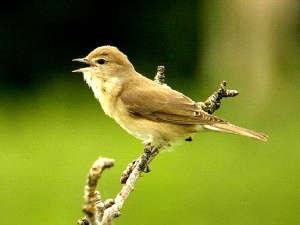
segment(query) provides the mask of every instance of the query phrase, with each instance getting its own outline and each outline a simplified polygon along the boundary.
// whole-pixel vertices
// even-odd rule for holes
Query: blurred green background
[[[100,188],[104,197],[113,197],[120,189],[119,178],[121,172],[129,162],[136,158],[142,150],[141,143],[121,129],[114,121],[105,116],[100,107],[80,75],[74,75],[70,71],[79,66],[70,59],[84,56],[95,47],[106,44],[116,45],[127,54],[139,72],[153,77],[157,65],[162,64],[167,67],[167,84],[197,100],[203,100],[213,92],[221,80],[228,80],[229,87],[240,91],[240,96],[225,100],[216,115],[243,126],[267,133],[271,138],[266,144],[247,138],[217,133],[198,134],[192,142],[177,146],[175,150],[162,153],[152,164],[152,172],[143,176],[125,205],[121,217],[116,220],[116,224],[136,224],[151,225],[155,224],[244,225],[300,225],[300,128],[300,122],[297,116],[300,109],[300,3],[296,0],[278,1],[274,0],[258,1],[229,0],[217,1],[163,1],[113,2],[91,1],[85,2],[72,0],[56,2],[42,1],[5,2],[1,5],[0,36],[0,88],[0,225],[26,224],[31,225],[59,225],[74,224],[81,215],[83,188],[87,173],[93,161],[100,155],[116,159],[116,166],[105,173]]]

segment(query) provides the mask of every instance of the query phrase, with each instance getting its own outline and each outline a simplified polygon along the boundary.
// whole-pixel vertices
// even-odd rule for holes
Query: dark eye
[[[106,60],[102,58],[99,59],[95,61],[97,62],[97,63],[102,65],[103,64],[107,61]]]

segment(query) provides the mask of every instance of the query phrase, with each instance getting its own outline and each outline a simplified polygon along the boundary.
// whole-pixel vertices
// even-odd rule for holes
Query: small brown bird
[[[135,71],[134,67],[125,55],[115,47],[111,46],[103,46],[95,49],[85,57],[72,60],[87,64],[87,67],[82,68],[72,71],[83,73],[85,81],[91,87],[96,98],[97,98],[106,114],[111,117],[123,128],[132,135],[141,140],[147,145],[164,147],[169,145],[176,140],[186,139],[198,131],[210,130],[242,135],[266,141],[267,137],[265,134],[256,132],[245,128],[239,127],[215,116],[209,114],[202,110],[196,102],[179,92],[172,89],[166,85],[162,85],[147,78]]]

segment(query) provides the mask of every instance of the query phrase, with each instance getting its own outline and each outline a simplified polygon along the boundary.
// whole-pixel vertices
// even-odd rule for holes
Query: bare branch
[[[113,166],[114,165],[114,161],[113,159],[105,158],[101,158],[100,156],[100,158],[96,160],[92,166],[92,167],[89,172],[87,180],[85,187],[84,195],[84,199],[83,212],[84,212],[86,216],[86,220],[88,221],[90,225],[98,225],[99,223],[97,222],[99,215],[99,214],[103,214],[103,209],[98,206],[102,203],[100,194],[96,189],[98,181],[101,175],[104,170]]]
[[[120,181],[121,184],[125,184],[136,164],[136,160],[132,162],[127,165],[126,169],[122,172],[121,176]]]
[[[112,224],[112,220],[120,215],[120,211],[129,195],[133,190],[136,183],[138,179],[148,166],[148,165],[159,152],[159,148],[152,147],[150,146],[146,146],[143,154],[133,163],[132,163],[130,171],[126,173],[128,176],[121,190],[117,195],[114,200],[112,199],[102,200],[100,193],[96,191],[98,180],[99,180],[104,169],[112,167],[114,163],[114,160],[106,158],[100,158],[94,162],[93,166],[90,170],[85,188],[83,211],[85,214],[85,218],[81,219],[76,223],[79,225],[108,225]]]
[[[114,204],[110,207],[104,211],[103,219],[99,225],[103,225],[111,223],[114,218],[119,216],[120,215],[120,211],[122,208],[125,201],[129,196],[129,195],[133,190],[138,179],[145,170],[145,167],[147,167],[151,160],[158,154],[159,150],[158,148],[150,148],[150,150],[149,151],[146,147],[145,150],[143,154],[137,159],[131,168],[131,172],[128,177],[120,192],[117,195],[114,201]]]
[[[227,97],[234,97],[238,95],[239,94],[237,90],[228,90],[226,87],[227,84],[226,81],[222,81],[220,85],[220,88],[216,91],[209,97],[208,97],[206,101],[198,103],[201,108],[205,111],[210,114],[212,114],[220,107],[221,103],[221,99]]]
[[[157,68],[157,72],[154,78],[154,81],[160,84],[165,84],[165,67],[163,66],[158,66]]]

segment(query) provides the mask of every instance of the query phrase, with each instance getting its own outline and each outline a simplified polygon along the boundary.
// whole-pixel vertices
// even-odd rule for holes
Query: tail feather
[[[205,125],[206,128],[212,130],[218,131],[235,134],[241,135],[257,139],[263,141],[267,141],[268,136],[266,134],[258,132],[253,131],[249,129],[244,128],[228,123],[218,123],[210,125]]]

